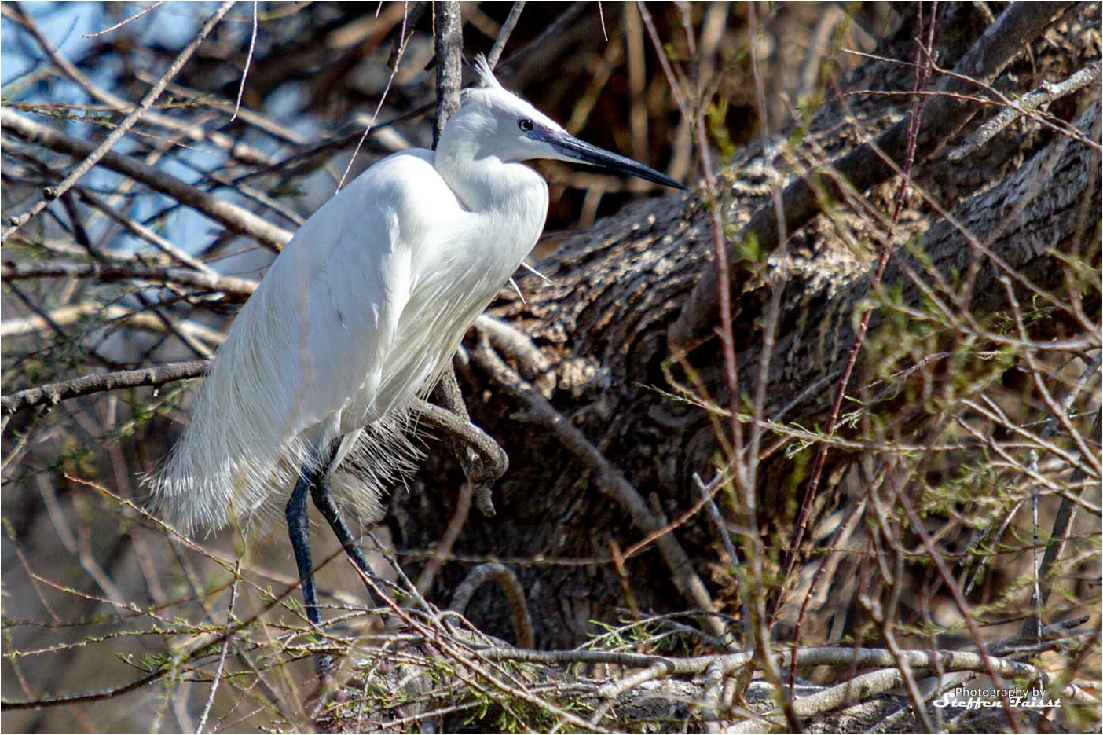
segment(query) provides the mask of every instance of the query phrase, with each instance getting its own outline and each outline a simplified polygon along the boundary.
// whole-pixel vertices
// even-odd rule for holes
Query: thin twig
[[[399,33],[399,44],[396,48],[390,74],[370,119],[359,138],[347,165],[337,185],[337,191],[344,187],[355,161],[363,145],[368,138],[369,134],[381,126],[376,125],[379,114],[392,86],[398,71],[410,37],[406,36],[407,23],[410,19],[410,15],[404,11],[402,24]]]
[[[926,529],[923,521],[918,515],[906,493],[902,493],[897,496],[898,503],[903,507],[912,531],[919,535],[924,547],[938,570],[957,607],[984,662],[984,670],[992,680],[999,694],[999,698],[1008,716],[1011,729],[1017,733],[1020,729],[1014,716],[1005,683],[998,668],[989,654],[981,632],[962,594],[953,574],[946,564]]]
[[[231,115],[230,122],[234,122],[237,118],[238,111],[240,110],[250,67],[254,52],[258,33],[258,13],[257,0],[254,0],[253,5],[252,30],[250,38],[250,42],[236,100],[233,114]]]
[[[519,19],[525,4],[524,0],[519,0],[513,3],[510,12],[505,21],[500,28],[499,33],[491,50],[487,57],[488,66],[492,69],[496,66],[507,43]]]
[[[546,28],[537,37],[502,61],[498,70],[499,75],[507,75],[517,68],[524,59],[533,54],[553,39],[560,37],[563,33],[592,3],[579,0],[570,5]]]
[[[413,586],[423,595],[429,594],[437,576],[446,560],[450,557],[455,543],[463,529],[468,519],[473,497],[472,485],[469,481],[462,484],[457,497],[456,506],[440,540],[432,549],[432,554],[425,562]]]
[[[142,224],[122,215],[100,197],[87,188],[78,187],[77,192],[81,199],[100,211],[111,220],[172,258],[196,270],[214,277],[218,276],[217,272],[211,267],[182,250],[156,232]]]
[[[141,17],[160,6],[163,5],[165,0],[158,0],[158,1],[114,25],[100,31],[84,34],[83,35],[84,38],[96,38],[114,31]]]
[[[218,661],[208,696],[202,711],[195,731],[197,735],[202,732],[214,702],[215,696],[222,678],[222,674],[232,639],[232,635],[226,635],[222,643]],[[227,624],[232,626],[234,619],[234,611],[238,593],[241,568],[241,563],[239,559],[234,568],[234,580],[230,588],[230,598],[227,610]]]
[[[12,224],[0,237],[0,242],[5,241],[24,225],[44,210],[51,202],[64,194],[82,177],[98,163],[158,99],[169,82],[175,77],[217,24],[235,4],[235,0],[226,0],[223,4],[209,17],[195,36],[181,52],[160,79],[131,113],[127,115],[97,147],[56,186],[49,189],[46,196],[24,214],[12,218]]]

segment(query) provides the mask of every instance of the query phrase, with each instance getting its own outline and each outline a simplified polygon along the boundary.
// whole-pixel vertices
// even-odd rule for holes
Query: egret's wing
[[[411,248],[391,204],[391,176],[377,175],[358,179],[334,201],[334,216],[325,221],[316,241],[328,244],[327,253],[310,251],[302,263],[304,299],[298,314],[297,352],[291,372],[298,378],[288,406],[289,433],[296,434],[321,425],[327,440],[340,432],[341,414],[350,409],[370,416],[374,409],[373,400],[400,315],[409,298],[412,283]],[[387,166],[381,174],[395,174],[390,169],[403,167]]]

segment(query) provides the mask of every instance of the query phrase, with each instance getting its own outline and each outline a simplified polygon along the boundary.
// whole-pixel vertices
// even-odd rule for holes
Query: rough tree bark
[[[519,283],[526,300],[505,294],[492,313],[532,337],[550,364],[550,373],[532,380],[552,405],[609,458],[659,517],[677,518],[700,497],[692,476],[712,477],[717,449],[714,425],[705,411],[670,398],[668,331],[711,258],[709,210],[697,193],[667,196],[629,209],[563,244],[539,268],[553,283],[527,277]],[[581,459],[472,359],[459,371],[472,418],[498,440],[510,455],[510,471],[495,488],[496,517],[470,516],[452,551],[457,556],[565,560],[513,564],[529,599],[538,647],[574,645],[595,631],[592,621],[613,619],[628,605],[625,584],[639,609],[664,611],[692,609],[654,545],[627,562],[625,579],[611,562],[569,564],[569,560],[608,560],[614,548],[624,549],[646,535],[619,503],[599,489],[608,486],[601,469]],[[945,150],[919,162],[914,178],[919,188],[1009,264],[1043,287],[1059,288],[1061,275],[1049,250],[1083,255],[1099,237],[1100,182],[1098,150],[1037,127],[1003,133],[960,165],[948,162]],[[848,248],[836,225],[840,216],[861,234],[867,225],[846,211],[818,217],[790,237],[787,260],[771,264],[789,273],[771,371],[767,418],[784,409],[787,418],[808,427],[824,424],[843,360],[854,339],[854,315],[868,293],[872,261]],[[910,102],[906,95],[860,94],[911,90],[912,69],[899,61],[869,60],[846,81],[848,96],[825,105],[815,116],[799,149],[841,156],[901,119]],[[1078,6],[1047,31],[998,83],[1004,93],[1024,94],[1044,78],[1061,80],[1098,55],[1098,7]],[[397,548],[408,551],[428,550],[439,542],[456,508],[457,468],[437,457],[419,479],[419,488],[393,495],[391,522]],[[796,174],[758,148],[746,151],[723,173],[726,220],[738,227],[768,201],[772,168],[791,181]],[[967,239],[926,202],[913,199],[901,218],[905,232],[921,234],[924,252],[944,275],[967,266],[972,251]],[[744,391],[750,395],[761,348],[759,322],[766,291],[747,270],[734,283],[736,337]],[[940,5],[935,38],[939,67],[951,69],[989,24],[974,4]],[[794,460],[775,456],[764,468],[759,488],[774,521],[791,517],[807,478],[794,472]],[[467,609],[468,616],[492,635],[512,639],[507,608],[500,592],[487,585]],[[693,350],[691,361],[711,395],[726,406],[720,345],[711,339]],[[703,515],[674,532],[706,580],[711,535]],[[987,266],[979,272],[972,312],[982,316],[1007,306],[997,270]],[[906,275],[916,258],[901,251],[892,258],[884,279],[887,288],[900,287],[905,303],[922,298]],[[910,15],[878,52],[887,59],[911,60],[918,28]],[[432,594],[442,605],[475,563],[450,562],[436,581]],[[869,200],[889,212],[895,180],[865,192]],[[1080,126],[1090,140],[1099,140],[1098,99]],[[1068,100],[1051,112],[1071,122],[1084,111]],[[835,451],[829,458],[828,473],[842,469],[852,459]]]

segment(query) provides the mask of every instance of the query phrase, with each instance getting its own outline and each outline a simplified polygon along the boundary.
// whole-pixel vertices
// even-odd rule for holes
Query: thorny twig
[[[159,0],[152,4],[123,20],[105,29],[92,33],[84,34],[84,38],[96,38],[112,32],[141,17],[164,4],[164,0]]]
[[[232,636],[226,636],[222,643],[217,664],[212,683],[195,731],[197,735],[202,732],[214,702],[215,696],[222,678],[222,674],[232,639]],[[232,624],[235,614],[235,608],[239,587],[238,581],[241,570],[240,559],[235,566],[233,583],[231,585],[231,594],[227,609],[227,622]]]
[[[912,167],[914,163],[920,122],[922,118],[925,98],[920,96],[916,99],[908,117],[909,125],[902,177],[896,191],[887,240],[882,243],[876,266],[870,280],[870,289],[876,289],[882,281],[889,259],[897,245],[899,221],[910,184]],[[826,463],[827,445],[819,445],[809,481],[806,487],[788,551],[782,561],[782,580],[789,578],[802,553],[801,549],[809,517]],[[853,343],[849,350],[828,417],[825,433],[829,438],[835,433],[849,382],[865,344],[865,339],[874,310],[866,310],[858,326]],[[917,41],[915,55],[916,62],[913,86],[915,92],[924,90],[929,85],[931,68],[917,65],[923,56],[921,43]],[[937,14],[937,4],[931,6],[931,14],[926,41],[927,59],[931,58]],[[780,603],[780,597],[775,600],[775,614]],[[799,620],[796,632],[799,640]]]

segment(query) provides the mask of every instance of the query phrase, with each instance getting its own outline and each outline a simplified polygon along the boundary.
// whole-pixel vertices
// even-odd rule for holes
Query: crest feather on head
[[[489,63],[484,55],[480,54],[475,58],[475,69],[478,75],[482,87],[491,88],[501,88],[500,84],[495,77]]]

